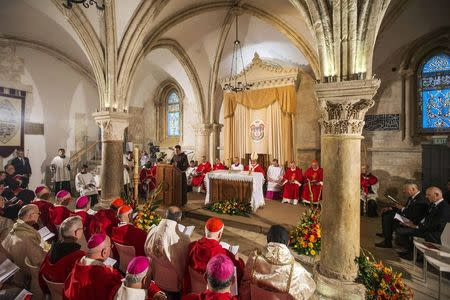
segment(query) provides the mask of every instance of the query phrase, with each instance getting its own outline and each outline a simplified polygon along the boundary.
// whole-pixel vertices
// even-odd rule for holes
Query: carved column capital
[[[209,136],[211,132],[213,129],[213,124],[205,123],[201,123],[193,125],[194,132],[196,136]]]
[[[109,141],[123,141],[124,137],[124,130],[128,127],[129,123],[128,118],[128,113],[118,112],[103,111],[92,114],[98,126],[101,128],[102,142]]]
[[[373,96],[375,95],[380,85],[380,79],[373,79],[369,80],[359,80],[329,83],[322,83],[316,84],[315,89],[316,96],[318,100],[321,117],[320,122],[322,131],[322,135],[338,135],[361,136],[364,125],[364,118],[365,114],[374,104]]]

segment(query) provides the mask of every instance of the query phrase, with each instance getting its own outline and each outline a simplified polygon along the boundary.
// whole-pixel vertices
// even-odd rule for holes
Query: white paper
[[[137,217],[138,213],[139,212],[135,212],[134,214],[133,212],[132,218],[135,219]]]
[[[113,267],[117,262],[118,261],[110,257],[108,257],[104,262],[105,265]]]
[[[42,227],[42,228],[38,230],[38,232],[40,235],[43,241],[46,241],[51,238],[55,236],[55,234],[51,232],[50,231],[47,227]]]
[[[94,215],[98,212],[91,209],[89,209],[88,211],[87,209],[87,214],[92,215]]]
[[[3,283],[9,278],[16,273],[19,269],[19,267],[10,260],[8,259],[7,259],[1,264],[0,265],[0,283]]]
[[[394,217],[394,219],[396,219],[403,223],[405,223],[412,222],[410,220],[405,217],[401,216],[400,214],[396,213]]]
[[[237,296],[238,295],[238,291],[237,276],[237,269],[238,268],[234,267],[234,278],[233,282],[231,286],[231,293],[233,296]]]
[[[14,300],[24,300],[28,295],[32,295],[32,293],[25,289],[24,288]]]
[[[239,249],[239,245],[237,245],[233,246],[225,242],[220,242],[221,247],[229,251],[235,255],[237,254]]]
[[[191,236],[195,229],[195,226],[185,226],[181,224],[178,224],[178,227],[181,232],[187,236]]]

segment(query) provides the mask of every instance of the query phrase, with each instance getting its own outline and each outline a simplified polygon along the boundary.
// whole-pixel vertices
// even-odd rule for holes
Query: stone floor
[[[282,224],[288,227],[295,225],[306,208],[303,206],[294,206],[286,204],[281,204],[275,201],[267,200],[264,209],[260,209],[250,217],[234,217],[219,215],[225,222],[226,227],[224,231],[223,240],[231,244],[238,244],[240,247],[239,253],[245,261],[251,251],[266,244],[266,238],[264,233],[268,227],[273,224]],[[376,237],[375,233],[380,231],[380,218],[375,218],[361,217],[361,247],[371,252],[377,260],[382,260],[385,265],[392,266],[394,270],[402,272],[406,282],[414,290],[414,299],[437,299],[438,293],[438,273],[429,265],[428,280],[427,284],[424,283],[422,277],[422,264],[418,264],[414,269],[412,262],[400,259],[396,253],[400,249],[382,249],[374,247],[374,243],[381,241],[381,238]],[[192,237],[194,240],[200,238],[203,234],[204,219],[216,214],[201,209],[204,195],[202,194],[190,193],[185,215],[189,216],[182,221],[185,225],[195,225],[196,229]],[[450,280],[444,278],[443,282],[441,299],[450,299]]]

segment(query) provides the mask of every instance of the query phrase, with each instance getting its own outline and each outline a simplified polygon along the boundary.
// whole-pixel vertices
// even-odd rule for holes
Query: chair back
[[[207,286],[207,283],[205,277],[204,279],[204,274],[201,273],[194,270],[190,267],[189,268],[189,273],[191,281],[191,293],[201,293],[206,290]]]
[[[251,286],[251,299],[278,300],[287,300],[291,299],[289,295],[289,294],[280,292],[270,291],[258,286],[256,283],[252,283]]]
[[[47,280],[44,276],[43,278],[47,285],[50,292],[51,298],[50,300],[61,300],[63,299],[64,283],[65,282],[59,283],[54,282]]]
[[[178,274],[172,264],[164,257],[156,257],[152,256],[152,264],[153,278],[155,282],[159,288],[165,291],[172,292],[176,292],[180,291],[181,287],[181,283],[179,279]]]
[[[123,245],[116,242],[114,242],[115,245],[119,255],[119,269],[123,272],[125,273],[127,269],[128,263],[136,256],[135,253],[135,248],[132,246]]]
[[[441,235],[441,244],[445,247],[450,248],[450,223],[447,223]]]
[[[39,282],[39,266],[33,266],[28,257],[25,257],[25,261],[24,259],[25,264],[29,270],[31,277],[30,291],[33,295],[33,299],[44,299],[44,295],[40,287]]]

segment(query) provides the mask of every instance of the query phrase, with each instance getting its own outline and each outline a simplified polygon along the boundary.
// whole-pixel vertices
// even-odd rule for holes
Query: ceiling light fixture
[[[246,90],[250,90],[253,84],[247,82],[245,66],[244,64],[242,50],[242,45],[238,37],[238,13],[239,15],[238,9],[235,9],[236,13],[235,25],[236,29],[235,36],[235,40],[233,43],[233,50],[231,68],[230,75],[226,83],[223,87],[223,91],[234,92],[241,92]],[[238,80],[239,75],[238,72],[238,61],[239,57],[241,62],[243,72],[244,82]]]
[[[85,8],[89,8],[91,5],[95,5],[98,10],[104,10],[105,8],[105,7],[104,3],[100,5],[98,2],[97,4],[97,0],[65,0],[65,3],[63,3],[63,6],[68,9],[71,9],[74,3],[75,4],[82,4]]]

